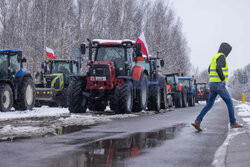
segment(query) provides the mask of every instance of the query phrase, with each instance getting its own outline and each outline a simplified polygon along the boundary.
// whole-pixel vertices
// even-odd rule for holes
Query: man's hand
[[[222,83],[226,83],[225,79],[224,81],[223,79]]]

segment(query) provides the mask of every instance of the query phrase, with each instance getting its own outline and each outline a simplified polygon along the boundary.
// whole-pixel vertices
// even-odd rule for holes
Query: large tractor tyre
[[[94,101],[92,104],[89,100],[88,105],[89,110],[96,111],[104,111],[106,108],[106,104],[104,104],[100,101]]]
[[[68,93],[67,90],[69,89],[65,88],[64,88],[60,97],[59,107],[60,106],[64,108],[67,108],[68,107],[67,100],[68,102],[67,97],[68,99],[67,95]]]
[[[88,101],[87,99],[83,94],[84,87],[82,79],[76,79],[72,81],[71,81],[68,87],[68,107],[70,112],[73,113],[85,113],[87,108]]]
[[[160,111],[161,107],[161,96],[160,89],[158,85],[150,85],[149,88],[148,106],[148,110],[159,111]]]
[[[169,106],[167,96],[166,83],[164,82],[163,88],[160,89],[161,99],[161,109],[165,109],[168,108],[168,104]]]
[[[9,111],[10,111],[13,105],[13,93],[11,87],[7,84],[3,84],[2,86],[1,84],[0,91],[0,111],[4,112]]]
[[[194,106],[194,98],[193,94],[188,94],[188,106]]]
[[[113,97],[111,97],[109,104],[111,110],[114,111],[115,111],[116,106],[115,101],[114,95]]]
[[[183,103],[182,99],[182,95],[181,92],[177,92],[176,94],[175,92],[175,107],[178,108],[182,107],[182,103]]]
[[[115,113],[118,114],[131,113],[133,106],[133,94],[132,83],[129,81],[125,81],[122,85],[121,89],[115,89],[113,100],[115,101],[111,102],[115,105]]]
[[[147,79],[147,75],[145,74],[144,73],[141,77],[140,81],[137,83],[137,87],[138,85],[136,92],[137,90],[137,95],[136,95],[137,97],[135,101],[134,99],[132,111],[135,112],[139,112],[146,109],[148,101],[148,95],[147,97],[148,92]]]
[[[19,97],[18,99],[14,104],[15,109],[18,110],[32,110],[35,104],[35,86],[33,82],[32,78],[29,77],[25,77],[22,82],[22,84],[20,88],[19,87],[18,96]]]
[[[182,106],[180,107],[187,107],[188,105],[188,97],[186,96],[188,96],[186,91],[183,91],[182,94]]]

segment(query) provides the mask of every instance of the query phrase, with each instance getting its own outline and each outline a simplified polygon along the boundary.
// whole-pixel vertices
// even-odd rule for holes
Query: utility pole
[[[44,21],[44,25],[43,29],[44,27],[43,32],[43,49],[44,47],[43,52],[44,56],[44,60],[47,60],[46,51],[46,34],[47,20],[47,14],[48,4],[48,0],[45,0],[45,10]]]

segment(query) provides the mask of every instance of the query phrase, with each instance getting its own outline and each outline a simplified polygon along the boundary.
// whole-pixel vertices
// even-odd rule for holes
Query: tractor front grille
[[[103,77],[110,78],[110,73],[109,66],[107,65],[93,65],[93,67],[90,74],[92,76]]]
[[[46,88],[51,88],[51,86],[53,79],[57,77],[58,76],[45,76],[46,84]]]

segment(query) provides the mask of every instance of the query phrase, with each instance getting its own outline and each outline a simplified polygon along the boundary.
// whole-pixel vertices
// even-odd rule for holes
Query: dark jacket
[[[222,43],[220,46],[218,53],[223,53],[224,55],[219,56],[219,58],[217,60],[216,72],[217,72],[221,80],[221,81],[225,80],[225,77],[223,73],[222,68],[226,66],[226,63],[225,56],[227,57],[231,51],[232,50],[232,46],[231,46],[227,43]],[[209,65],[208,71],[210,74],[210,67]]]

